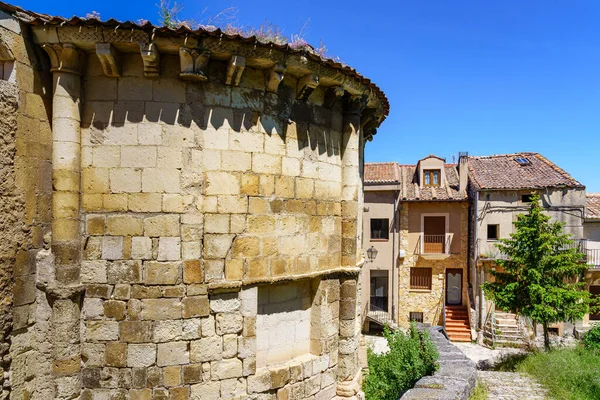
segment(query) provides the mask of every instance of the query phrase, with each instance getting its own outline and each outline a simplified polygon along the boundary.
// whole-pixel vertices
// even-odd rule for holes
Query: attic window
[[[519,158],[515,158],[515,160],[519,165],[524,166],[532,164],[528,158],[520,157]]]
[[[440,170],[424,170],[423,172],[424,186],[440,186]]]

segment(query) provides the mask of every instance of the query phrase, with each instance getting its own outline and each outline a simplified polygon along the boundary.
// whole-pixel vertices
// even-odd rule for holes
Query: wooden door
[[[460,269],[446,269],[446,305],[462,305],[462,281],[463,283],[462,275],[463,271]]]
[[[594,304],[596,305],[600,305],[600,286],[589,286],[589,291],[592,297],[595,301]],[[592,320],[600,320],[600,312],[599,312],[592,314],[591,312],[588,319]]]

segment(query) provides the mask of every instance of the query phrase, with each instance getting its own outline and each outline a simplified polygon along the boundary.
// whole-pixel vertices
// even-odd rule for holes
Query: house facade
[[[586,205],[584,225],[584,236],[586,240],[586,262],[589,266],[585,276],[586,288],[596,300],[600,300],[600,193],[588,193],[586,196]],[[600,323],[600,312],[592,312],[583,319],[583,327],[584,331],[591,323]]]
[[[327,399],[360,397],[361,252],[363,147],[388,112],[388,101],[379,88],[350,68],[305,51],[218,31],[176,29],[109,20],[50,17],[0,3],[0,132],[3,141],[1,222],[2,302],[2,353],[2,398],[21,399]]]
[[[563,222],[565,232],[571,235],[578,246],[585,246],[584,235],[584,219],[586,203],[585,187],[556,165],[538,153],[516,153],[512,154],[475,157],[469,157],[469,192],[471,199],[470,223],[471,281],[474,289],[473,298],[474,316],[473,322],[483,335],[485,325],[491,327],[495,322],[491,320],[498,317],[508,324],[514,322],[514,316],[510,315],[497,314],[494,305],[486,299],[481,287],[482,283],[494,278],[488,272],[496,267],[495,260],[503,257],[496,248],[499,239],[509,238],[514,231],[514,224],[518,214],[526,213],[530,206],[531,194],[536,193],[540,196],[543,207],[553,221]],[[506,334],[505,340],[520,340],[515,326],[515,331]],[[563,325],[559,324],[553,328],[562,333]],[[490,328],[489,332],[501,330]]]
[[[370,282],[363,278],[363,286],[369,284],[370,293],[368,298],[364,296],[365,301],[370,301],[368,311],[365,315],[375,323],[381,311],[390,312],[398,326],[406,327],[412,321],[444,325],[453,340],[471,341],[471,335],[468,316],[468,232],[467,157],[462,157],[458,165],[445,164],[445,160],[435,156],[430,156],[421,160],[415,165],[399,165],[392,163],[366,165],[365,180],[365,211],[363,252],[373,247],[378,250],[377,256],[370,264]]]

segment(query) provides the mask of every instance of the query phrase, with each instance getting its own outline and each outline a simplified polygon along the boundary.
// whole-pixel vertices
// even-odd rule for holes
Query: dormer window
[[[441,174],[440,170],[433,170],[429,169],[431,170],[424,170],[423,173],[423,182],[424,186],[440,186],[441,178]]]

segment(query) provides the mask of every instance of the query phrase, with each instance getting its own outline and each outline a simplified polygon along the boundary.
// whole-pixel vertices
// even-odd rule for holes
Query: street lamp
[[[367,255],[370,262],[373,262],[375,259],[378,253],[378,250],[372,246],[367,250]]]

